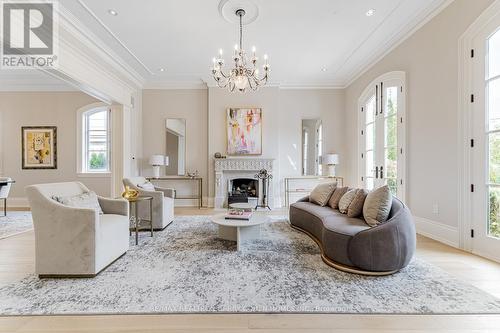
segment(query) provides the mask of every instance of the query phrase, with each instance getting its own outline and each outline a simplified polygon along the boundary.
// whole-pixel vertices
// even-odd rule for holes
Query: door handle
[[[383,179],[384,178],[383,167],[382,165],[380,168],[380,178]]]
[[[375,178],[379,179],[378,178],[379,169],[378,165],[375,169]]]

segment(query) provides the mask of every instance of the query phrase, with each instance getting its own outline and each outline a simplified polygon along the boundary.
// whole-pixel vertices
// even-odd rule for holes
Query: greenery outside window
[[[106,173],[110,172],[110,111],[106,108],[97,108],[82,113],[82,156],[81,160],[83,173]]]

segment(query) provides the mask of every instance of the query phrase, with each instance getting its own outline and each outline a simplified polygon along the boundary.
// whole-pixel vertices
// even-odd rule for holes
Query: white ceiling
[[[450,1],[444,0],[250,0],[258,6],[259,15],[256,21],[244,27],[244,48],[249,50],[255,44],[259,54],[268,53],[271,66],[271,83],[286,86],[312,86],[341,87],[345,86],[439,8]],[[211,60],[222,47],[226,53],[226,63],[230,63],[227,56],[238,39],[238,26],[228,22],[218,13],[219,0],[145,0],[141,1],[121,0],[66,0],[60,3],[144,78],[147,87],[188,86],[205,82],[212,84],[210,73]],[[370,9],[376,9],[375,15],[368,17],[364,14]],[[118,16],[113,16],[108,13],[109,9],[117,10]],[[165,72],[160,72],[159,68],[166,68]]]

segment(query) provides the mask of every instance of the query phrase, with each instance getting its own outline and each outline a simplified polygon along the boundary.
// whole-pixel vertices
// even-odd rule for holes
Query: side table
[[[133,198],[127,198],[129,205],[129,219],[131,223],[130,229],[130,236],[135,229],[135,244],[138,245],[139,225],[140,227],[141,222],[148,222],[150,229],[152,238],[154,234],[153,228],[152,215],[153,197],[147,196],[141,196]],[[149,215],[149,219],[139,219],[138,209],[139,203],[144,201],[149,201],[149,209],[150,213]]]

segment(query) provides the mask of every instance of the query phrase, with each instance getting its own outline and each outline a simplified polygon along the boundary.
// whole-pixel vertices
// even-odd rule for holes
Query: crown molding
[[[74,92],[79,90],[69,85],[61,83],[62,84],[53,84],[33,83],[27,84],[24,82],[8,82],[0,81],[0,92]]]
[[[117,43],[119,43],[122,48],[142,66],[145,71],[154,76],[154,72],[129,49],[111,30],[82,0],[77,0],[81,7],[85,9],[106,31],[111,37],[115,39]]]
[[[281,85],[278,87],[282,90],[342,90],[346,88],[344,86],[334,85],[316,85],[312,84],[314,85]]]
[[[379,49],[372,53],[372,56],[362,65],[358,66],[359,69],[346,76],[350,78],[345,85],[345,89],[351,85],[375,65],[389,54],[434,18],[456,0],[447,0],[443,2],[441,0],[437,0],[433,3],[437,4],[432,9],[426,10],[416,17],[396,34],[386,43],[380,45]]]
[[[204,82],[197,81],[193,82],[170,82],[164,81],[162,82],[147,82],[143,87],[144,90],[176,90],[191,89],[204,90],[208,89],[208,85]]]
[[[112,50],[98,37],[92,32],[75,16],[66,8],[60,3],[59,10],[59,15],[64,21],[66,28],[71,29],[75,38],[77,38],[78,42],[87,47],[93,52],[99,55],[100,59],[105,61],[106,65],[110,65],[112,69],[129,81],[129,85],[135,88],[141,88],[145,82],[145,78],[138,73],[126,62],[117,54]],[[62,39],[61,34],[60,37]]]

